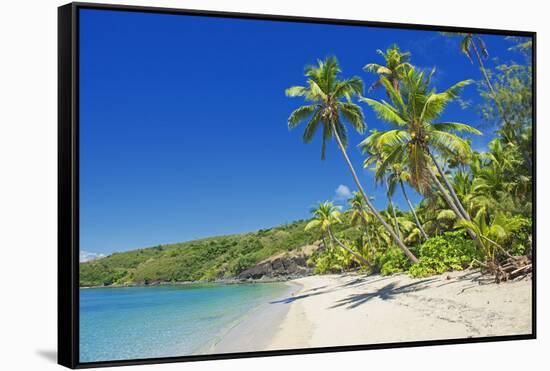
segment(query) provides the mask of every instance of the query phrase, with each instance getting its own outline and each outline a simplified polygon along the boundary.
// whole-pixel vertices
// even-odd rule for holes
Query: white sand
[[[304,286],[294,297],[286,317],[279,326],[267,349],[276,349],[366,344],[409,341],[527,334],[531,333],[531,305],[532,281],[528,278],[521,281],[498,284],[481,282],[479,274],[474,272],[454,272],[424,279],[412,279],[405,275],[363,277],[359,276],[311,276],[296,281]]]
[[[454,272],[422,279],[413,279],[403,274],[386,277],[353,275],[334,275],[305,277],[292,281],[302,286],[285,298],[266,304],[227,334],[218,345],[211,350],[216,353],[288,349],[428,340],[527,334],[531,333],[531,305],[532,283],[529,277],[521,281],[497,284],[487,282],[475,272]]]

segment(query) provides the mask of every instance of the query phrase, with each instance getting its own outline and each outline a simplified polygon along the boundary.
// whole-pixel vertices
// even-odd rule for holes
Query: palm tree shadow
[[[372,280],[370,276],[366,276],[364,277],[360,277],[353,280],[344,284],[340,285],[340,287],[355,287],[367,284],[370,284],[390,279],[393,276],[380,277]]]
[[[36,353],[37,354],[43,358],[51,362],[56,363],[57,363],[57,351],[55,350],[50,350],[52,349],[48,350],[37,350]]]
[[[345,298],[340,300],[335,304],[329,308],[331,309],[341,307],[346,307],[346,309],[353,309],[368,302],[369,301],[374,298],[379,298],[382,300],[393,300],[397,295],[421,290],[427,288],[427,283],[435,281],[435,279],[426,279],[401,286],[397,286],[398,283],[392,282],[373,292],[357,294],[352,294]]]
[[[437,280],[432,278],[433,279],[426,279],[402,286],[396,287],[397,283],[391,283],[383,287],[372,293],[360,294],[355,294],[348,296],[348,298],[340,300],[339,302],[330,308],[333,308],[350,304],[350,309],[362,304],[375,297],[379,297],[384,300],[392,299],[397,294],[420,290],[426,287],[421,285]],[[326,286],[317,288],[312,292],[296,296],[292,296],[270,302],[270,304],[289,304],[297,300],[299,300],[336,291],[342,287],[355,287],[370,283],[381,281],[390,277],[384,277],[375,280],[362,282],[362,281],[355,282],[351,281],[350,283],[323,290]]]
[[[312,292],[312,293],[289,297],[274,301],[271,301],[270,304],[281,304],[279,303],[285,304],[289,304],[297,300],[308,298],[308,297],[320,295],[334,290],[324,290],[326,291],[322,291]]]

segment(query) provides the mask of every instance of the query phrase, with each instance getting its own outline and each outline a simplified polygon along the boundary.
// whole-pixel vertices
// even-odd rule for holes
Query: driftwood
[[[494,261],[487,263],[486,268],[489,272],[495,276],[495,280],[497,283],[516,279],[521,279],[523,278],[532,272],[532,262],[529,256],[511,256],[501,262],[496,262]]]

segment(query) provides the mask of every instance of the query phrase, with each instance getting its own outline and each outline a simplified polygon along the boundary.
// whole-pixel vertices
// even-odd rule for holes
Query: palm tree
[[[404,183],[410,179],[410,173],[403,168],[403,164],[397,163],[392,166],[391,171],[388,177],[388,182],[389,188],[393,193],[395,188],[398,183],[403,195],[414,218],[416,224],[423,238],[427,241],[428,237],[426,233],[411,201],[409,198],[405,188]]]
[[[517,170],[523,163],[522,157],[518,150],[517,146],[510,143],[504,143],[502,140],[496,139],[489,143],[489,152],[479,154],[470,166],[473,176],[469,201],[478,208],[485,207],[491,210],[513,210],[520,213],[524,210],[529,210],[531,177],[521,174]]]
[[[340,218],[341,214],[338,206],[336,206],[331,202],[321,202],[317,207],[310,209],[314,217],[305,227],[306,232],[314,228],[319,228],[323,234],[328,237],[330,241],[334,241],[343,249],[353,256],[361,264],[368,266],[369,262],[359,254],[347,246],[334,235],[332,228],[332,225],[342,223]]]
[[[409,62],[410,56],[410,52],[401,52],[399,48],[396,44],[393,44],[384,52],[378,48],[377,52],[385,59],[385,65],[382,65],[374,63],[370,63],[364,66],[363,70],[367,72],[373,72],[377,74],[382,78],[383,77],[389,80],[394,88],[394,89],[399,90],[399,82],[401,78],[412,66]],[[383,85],[380,78],[370,87],[369,92]]]
[[[484,41],[479,35],[472,33],[464,33],[442,32],[443,35],[452,37],[457,36],[462,38],[460,45],[460,49],[466,56],[473,65],[474,62],[472,56],[472,50],[480,69],[491,97],[495,103],[500,114],[503,120],[506,124],[506,126],[510,126],[506,113],[491,82],[485,66],[483,60],[489,56],[488,50]]]
[[[470,80],[460,81],[441,93],[437,93],[430,85],[431,78],[435,70],[428,74],[411,69],[401,81],[402,87],[400,91],[396,90],[388,79],[382,78],[381,83],[387,90],[391,103],[367,98],[359,98],[372,108],[379,118],[398,128],[379,133],[373,138],[368,138],[359,145],[375,146],[381,152],[386,154],[379,166],[381,173],[385,172],[396,163],[405,163],[410,172],[409,183],[422,194],[431,193],[431,187],[434,183],[458,218],[469,220],[470,218],[438,162],[435,152],[444,153],[455,153],[465,158],[472,152],[468,142],[455,133],[460,132],[482,134],[478,130],[464,123],[452,122],[435,122],[444,110],[447,104],[458,96],[463,87],[471,83]],[[446,189],[441,183],[433,167],[435,167],[441,179],[445,182]]]
[[[369,215],[365,208],[364,202],[362,197],[359,192],[353,192],[351,198],[347,200],[350,207],[349,211],[351,214],[351,224],[357,226],[362,226],[366,230],[370,223],[368,219]]]
[[[376,172],[377,168],[375,165],[375,179],[377,183],[383,183],[386,188],[386,195],[388,202],[388,209],[392,212],[387,214],[390,215],[390,219],[394,219],[393,220],[395,231],[401,239],[401,236],[395,208],[393,204],[392,199],[394,193],[394,189],[390,189],[387,176],[385,172]],[[368,153],[369,157],[364,161],[363,166],[365,168],[369,168],[371,164],[375,163],[376,164],[380,163],[381,154],[375,146],[368,147],[360,144],[359,147],[361,147],[364,153]],[[371,137],[376,136],[379,132],[373,129]]]
[[[364,119],[362,109],[351,101],[353,96],[362,94],[363,88],[362,80],[358,77],[342,80],[338,79],[338,75],[341,71],[336,57],[329,57],[324,61],[319,60],[317,66],[306,66],[305,75],[307,79],[306,86],[294,86],[286,89],[286,95],[290,97],[303,97],[311,103],[300,107],[292,112],[288,119],[289,129],[293,129],[302,122],[307,122],[303,137],[304,142],[310,142],[321,125],[323,129],[321,159],[325,159],[326,142],[334,137],[349,169],[353,177],[354,181],[368,208],[389,233],[396,243],[413,262],[417,262],[416,258],[404,244],[382,217],[371,203],[362,186],[346,151],[347,139],[347,130],[343,122],[348,122],[358,133],[363,133],[365,129]]]
[[[409,182],[411,175],[406,169],[406,162],[396,162],[388,168],[380,166],[383,161],[381,157],[389,155],[380,153],[380,150],[384,151],[388,147],[380,148],[377,147],[377,141],[382,133],[375,130],[373,130],[368,138],[361,142],[359,146],[364,153],[368,155],[363,164],[364,168],[369,168],[374,162],[375,166],[375,179],[379,182],[384,181],[386,184],[388,197],[390,205],[393,210],[393,204],[391,200],[398,183],[417,225],[420,233],[426,241],[428,237],[423,227],[412,203],[409,198],[404,186],[404,182]],[[397,218],[394,211],[394,220],[397,227]],[[386,176],[386,170],[388,173]]]
[[[353,192],[352,197],[348,199],[348,203],[350,206],[349,212],[351,213],[351,224],[355,226],[361,226],[366,236],[369,248],[373,249],[374,245],[372,244],[371,235],[373,228],[375,229],[374,233],[376,233],[376,229],[374,221],[372,218],[372,214],[367,212],[362,196],[359,192]]]

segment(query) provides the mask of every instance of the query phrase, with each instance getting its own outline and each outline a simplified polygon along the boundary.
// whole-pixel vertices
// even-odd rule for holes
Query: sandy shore
[[[215,353],[286,349],[426,340],[525,334],[531,333],[531,280],[527,278],[521,281],[500,284],[488,283],[475,272],[453,272],[424,279],[413,279],[405,275],[382,276],[339,275],[314,276],[297,279],[292,283],[300,285],[288,296],[267,304],[257,310],[247,319],[231,330],[214,349]]]

